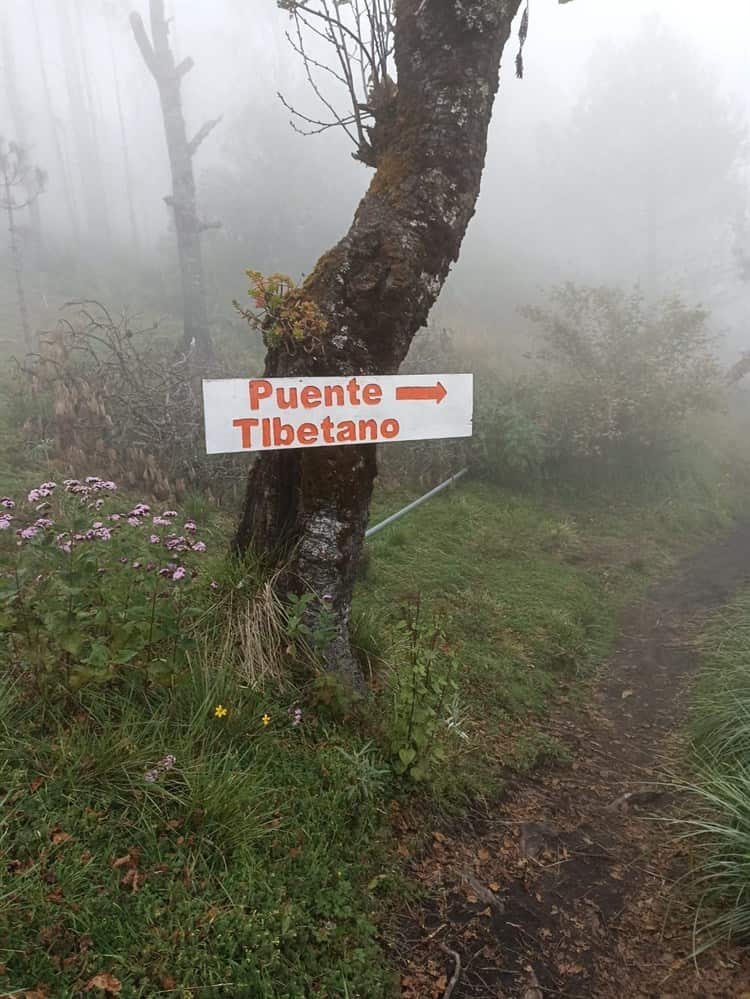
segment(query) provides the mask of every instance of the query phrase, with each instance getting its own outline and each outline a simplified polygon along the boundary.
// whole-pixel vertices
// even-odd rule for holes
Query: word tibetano
[[[307,378],[205,380],[203,386],[207,453],[215,453],[385,442],[471,435],[473,379],[471,375],[368,376]]]

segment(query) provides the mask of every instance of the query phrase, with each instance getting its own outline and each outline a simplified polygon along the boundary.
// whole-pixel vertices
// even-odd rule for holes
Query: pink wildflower
[[[0,515],[0,530],[5,530],[9,528],[11,523],[12,519],[9,514]]]
[[[112,513],[114,514],[109,515],[108,520],[112,522],[116,522],[120,520],[121,519],[121,515],[116,513]]]
[[[218,588],[218,583],[214,580],[212,580],[210,584],[210,589],[215,590],[219,589]]]
[[[151,544],[160,544],[161,540],[159,536],[154,534],[151,534],[149,540]]]
[[[192,546],[192,550],[199,553],[206,552],[207,548],[206,544],[202,541],[196,541]]]
[[[49,527],[53,525],[53,521],[48,518],[43,517],[36,519],[35,526],[39,528],[45,528]]]
[[[29,526],[17,532],[21,539],[26,540],[30,540],[34,538],[38,533],[38,528],[34,526]]]
[[[127,519],[128,524],[135,527],[140,526],[140,520],[135,516],[129,516]]]
[[[173,518],[178,516],[178,512],[173,510],[167,510],[162,513],[163,518]]]
[[[197,530],[197,526],[193,520],[190,520],[184,524],[184,529],[189,532],[194,532]]]
[[[6,509],[11,510],[15,509],[15,502],[11,498],[7,497],[2,497],[0,500],[0,506]]]
[[[172,575],[172,580],[176,581],[180,580],[184,578],[186,574],[186,570],[180,566],[175,569]]]
[[[156,516],[152,518],[152,523],[156,526],[170,526],[170,520],[163,517]]]

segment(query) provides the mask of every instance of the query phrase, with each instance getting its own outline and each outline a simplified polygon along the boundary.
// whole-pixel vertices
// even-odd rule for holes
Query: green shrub
[[[33,677],[37,685],[59,683],[73,690],[90,683],[106,683],[125,676],[146,683],[170,683],[184,667],[188,653],[194,648],[193,625],[209,604],[216,585],[202,565],[208,545],[198,536],[195,521],[181,519],[173,509],[154,515],[147,504],[118,504],[115,483],[92,476],[83,481],[47,482],[30,491],[24,500],[0,499],[0,620],[2,640],[10,660]]]
[[[396,772],[420,781],[428,778],[432,766],[445,758],[441,737],[448,731],[449,706],[457,693],[457,661],[453,650],[448,646],[446,636],[439,624],[425,625],[421,619],[420,602],[416,602],[403,608],[401,620],[397,624],[398,637],[392,652],[395,660],[389,675],[390,714],[387,723],[387,737]]]
[[[541,330],[542,346],[537,356],[543,365],[542,401],[548,448],[548,465],[556,474],[580,477],[596,473],[625,479],[662,465],[676,446],[689,415],[715,407],[718,396],[718,367],[713,351],[713,340],[706,326],[708,314],[700,308],[690,308],[675,297],[648,307],[639,291],[628,294],[618,288],[577,286],[569,283],[550,292],[550,308],[528,307],[522,311]]]

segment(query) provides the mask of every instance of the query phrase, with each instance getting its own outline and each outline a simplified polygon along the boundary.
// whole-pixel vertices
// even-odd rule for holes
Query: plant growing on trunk
[[[197,213],[193,158],[199,147],[219,122],[220,117],[204,123],[192,139],[188,139],[182,106],[181,89],[182,78],[195,65],[189,56],[176,64],[169,42],[169,24],[165,14],[163,0],[150,0],[151,40],[138,13],[131,13],[130,20],[135,40],[159,90],[172,178],[173,190],[163,201],[173,210],[183,294],[184,345],[187,351],[193,350],[200,356],[211,355],[211,346],[206,307],[204,277],[201,247],[201,235],[204,230],[220,227],[220,223],[201,221]]]
[[[321,258],[296,295],[316,308],[325,319],[325,333],[268,345],[265,376],[340,376],[397,372],[418,329],[423,326],[462,244],[479,193],[501,56],[521,0],[357,0],[348,4],[316,0],[279,0],[297,30],[289,36],[303,58],[310,83],[323,100],[329,117],[308,123],[314,131],[338,125],[348,129],[355,145],[354,157],[377,170],[346,236]],[[240,553],[250,547],[278,559],[283,551],[295,586],[315,593],[335,617],[335,633],[326,651],[328,663],[358,685],[363,681],[350,647],[348,631],[352,593],[377,470],[374,444],[262,453],[253,465],[234,545]],[[334,51],[333,70],[305,54],[305,31],[321,33]],[[350,112],[339,111],[320,86],[323,79],[337,78],[349,96]]]
[[[16,285],[17,302],[24,342],[26,346],[30,346],[31,332],[23,280],[23,244],[17,221],[17,213],[30,206],[44,190],[46,179],[44,172],[30,163],[25,147],[13,142],[7,144],[0,137],[0,206],[5,211],[9,235],[10,250]]]

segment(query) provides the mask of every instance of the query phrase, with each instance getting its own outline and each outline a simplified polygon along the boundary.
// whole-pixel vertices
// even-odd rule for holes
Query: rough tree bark
[[[417,331],[423,326],[458,253],[477,200],[486,153],[488,128],[498,84],[500,59],[521,0],[397,0],[396,7],[395,48],[397,88],[390,106],[378,115],[371,134],[376,172],[345,238],[320,259],[301,289],[301,296],[317,305],[327,319],[328,335],[295,350],[285,343],[267,353],[266,376],[347,375],[397,372]],[[359,684],[362,680],[350,649],[348,630],[352,594],[377,470],[375,444],[262,453],[251,469],[235,545],[240,553],[250,548],[274,558],[287,552],[293,579],[314,592],[335,618],[336,635],[327,651],[328,664]]]
[[[159,91],[169,157],[173,187],[172,194],[163,200],[174,212],[183,295],[183,337],[186,350],[193,349],[198,355],[207,356],[211,351],[205,296],[204,275],[201,248],[201,233],[207,229],[219,227],[219,223],[201,221],[197,215],[193,157],[201,144],[221,119],[207,121],[192,139],[188,140],[181,99],[181,79],[193,66],[193,60],[189,57],[176,64],[169,42],[169,25],[165,15],[164,0],[150,0],[151,40],[147,35],[140,15],[132,12],[130,19],[134,36],[146,64],[153,76]]]

